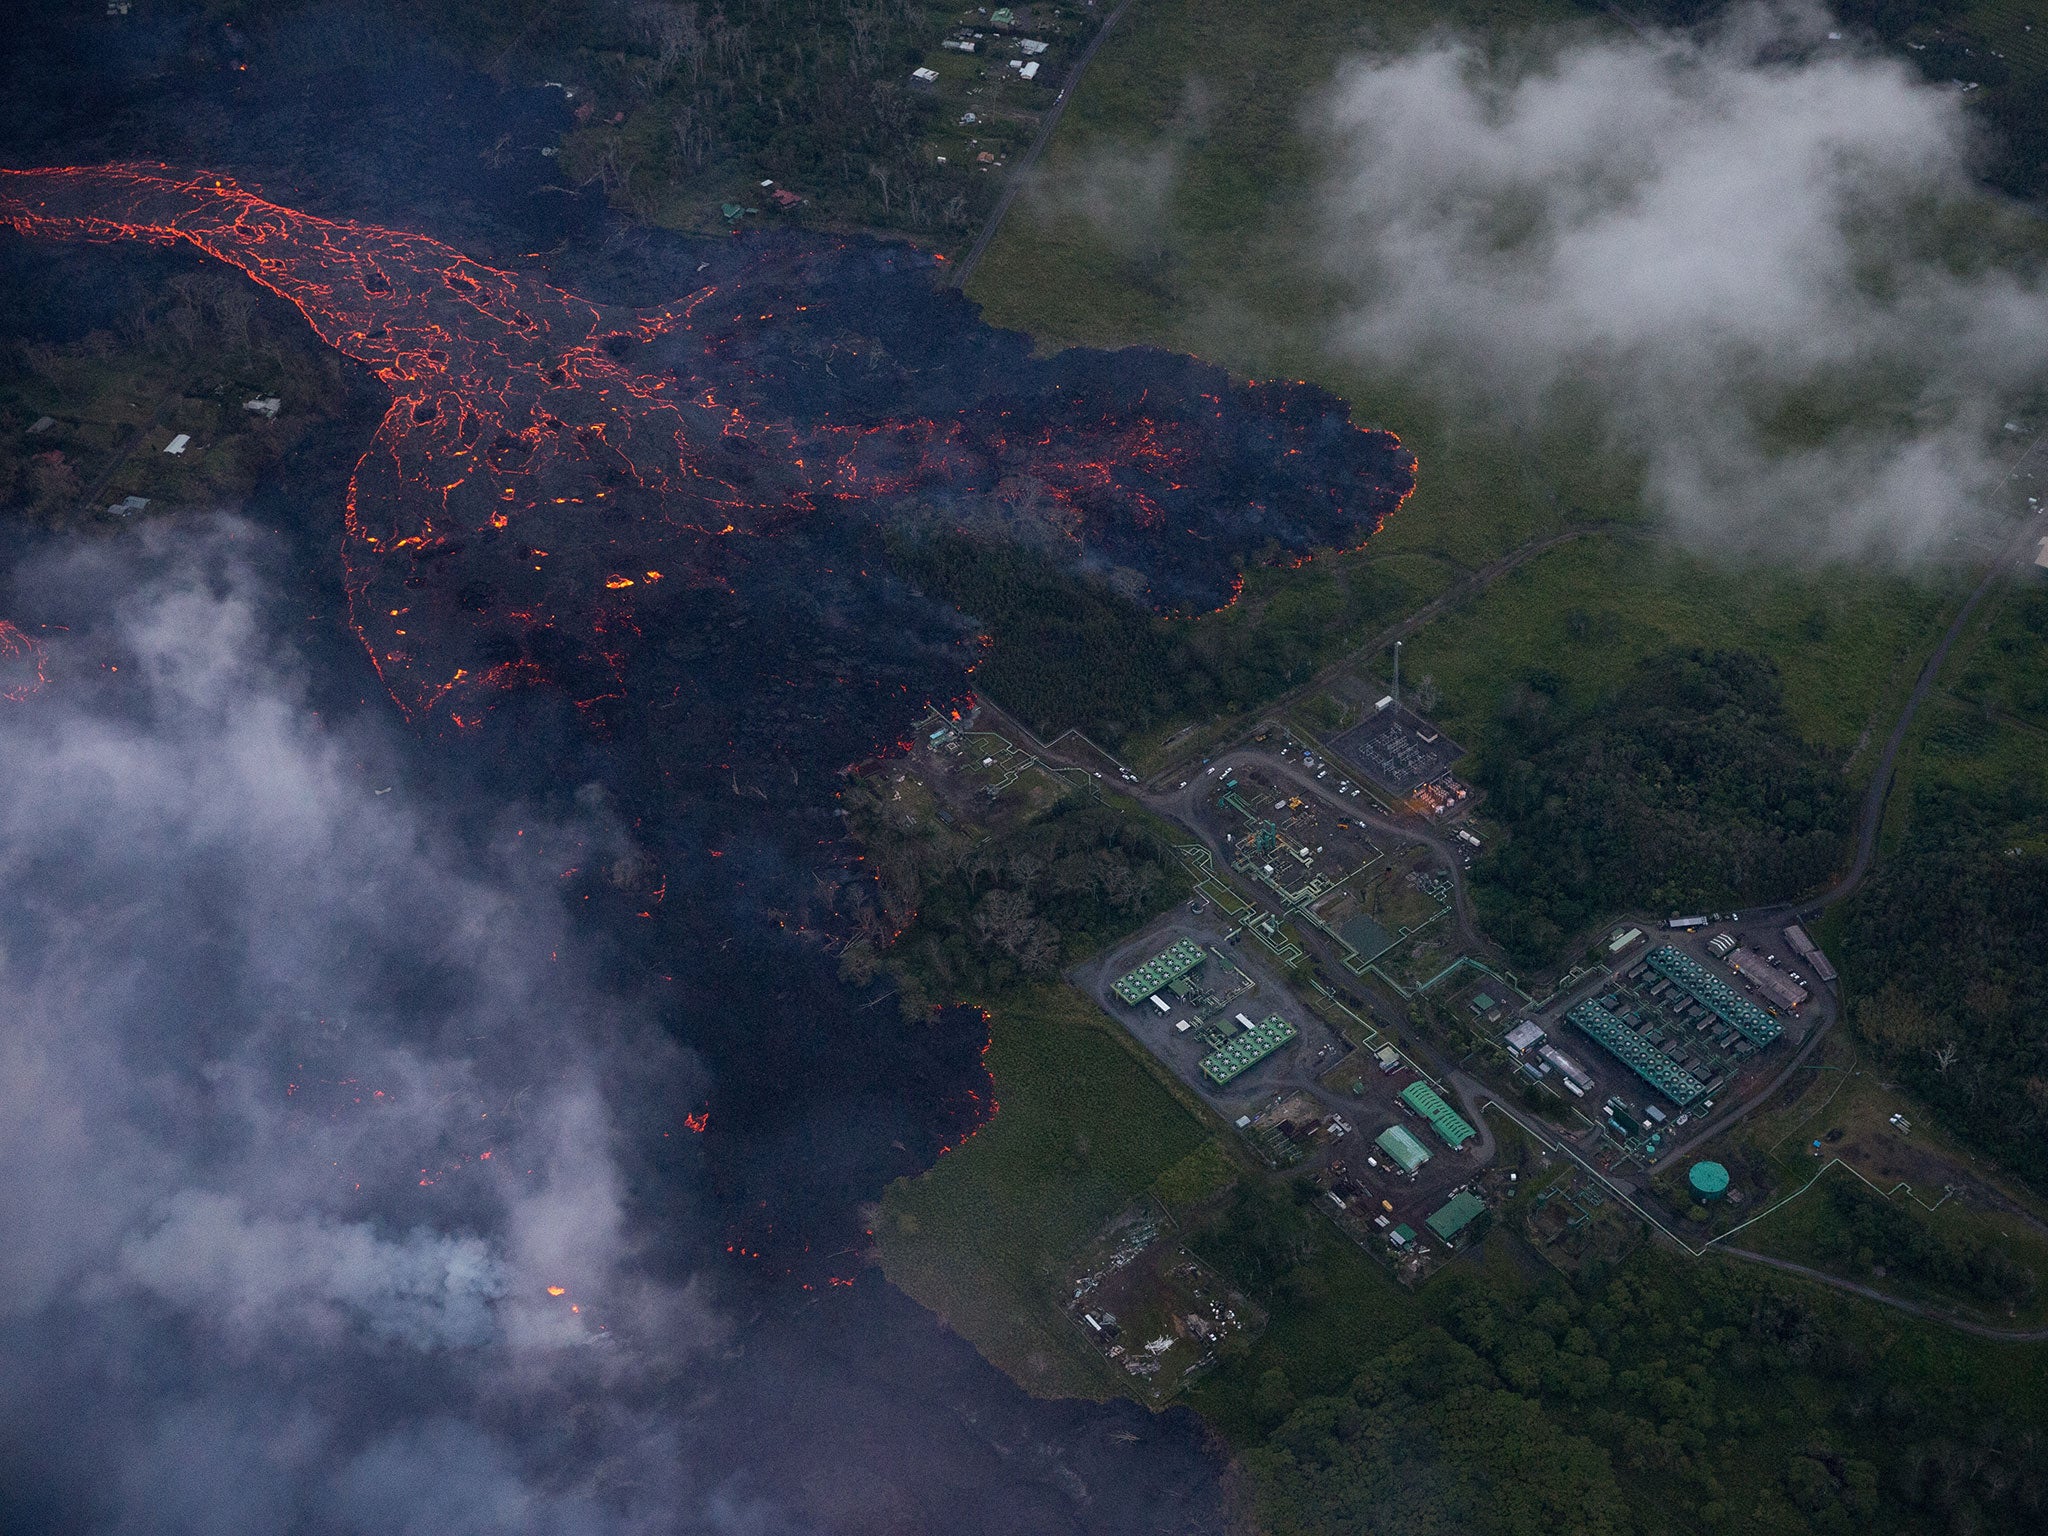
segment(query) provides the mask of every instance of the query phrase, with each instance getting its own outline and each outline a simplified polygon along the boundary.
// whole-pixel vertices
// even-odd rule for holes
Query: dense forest
[[[1161,617],[1110,585],[1032,548],[948,533],[898,542],[897,554],[908,577],[977,620],[994,644],[976,679],[986,693],[1044,737],[1075,726],[1109,747],[1166,720],[1198,720],[1273,696],[1306,679],[1362,627],[1387,620],[1408,605],[1408,587],[1398,576],[1370,562],[1318,563],[1288,574],[1286,588],[1270,597],[1251,597],[1229,612],[1190,620]]]
[[[1611,913],[1628,909],[1722,908],[1793,896],[1821,884],[1840,862],[1854,800],[1833,756],[1797,737],[1784,713],[1780,681],[1770,660],[1750,653],[1674,650],[1645,660],[1615,700],[1572,700],[1556,675],[1538,669],[1504,694],[1482,738],[1475,778],[1489,793],[1488,809],[1511,833],[1474,868],[1475,899],[1482,924],[1521,964],[1548,963],[1572,936]]]
[[[1967,1384],[1927,1373],[1927,1362],[1843,1311],[1843,1303],[1736,1266],[1700,1265],[1679,1273],[1675,1259],[1644,1249],[1610,1280],[1577,1290],[1554,1277],[1523,1291],[1468,1270],[1442,1276],[1444,1326],[1412,1333],[1360,1371],[1345,1392],[1293,1402],[1276,1371],[1260,1381],[1256,1397],[1274,1427],[1247,1456],[1261,1526],[1279,1536],[1364,1530],[1511,1536],[1617,1536],[1670,1531],[1849,1533],[1855,1530],[2037,1531],[2048,1512],[2048,1464],[2037,1428],[2003,1422]]]
[[[597,119],[570,143],[571,160],[641,214],[661,212],[672,187],[694,184],[707,189],[732,176],[776,178],[834,219],[922,231],[965,231],[978,222],[994,190],[969,164],[940,165],[924,146],[938,112],[933,98],[912,88],[909,73],[937,43],[951,14],[916,0],[684,0],[630,0],[619,5],[590,5],[576,57],[597,91]]]
[[[512,85],[556,82],[569,92],[576,125],[562,146],[561,162],[577,183],[599,183],[615,202],[641,218],[689,226],[715,222],[724,201],[763,202],[759,181],[770,177],[805,200],[797,217],[904,231],[955,244],[975,230],[996,196],[998,178],[966,162],[939,164],[928,143],[940,104],[910,76],[961,16],[959,7],[909,0],[369,0],[340,9],[311,0],[210,0],[208,11],[242,30],[254,55],[268,64],[331,39],[356,63],[374,64],[398,45],[428,39],[440,51]],[[982,130],[992,146],[1028,136],[1028,127],[1004,114]],[[765,201],[758,212],[788,217]]]
[[[985,999],[1019,982],[1041,981],[1139,925],[1184,890],[1186,882],[1179,859],[1151,823],[1079,795],[1066,797],[1033,821],[979,841],[930,833],[905,835],[877,813],[879,804],[855,802],[848,819],[877,875],[881,907],[903,927],[891,942],[881,931],[849,948],[849,966],[857,977],[886,959],[902,985],[907,1009],[919,1011],[924,1000]]]
[[[1839,958],[1851,1019],[1902,1082],[1938,1112],[1945,1126],[2040,1188],[2048,1191],[2048,966],[2048,857],[2016,851],[1976,828],[2024,809],[2029,786],[2016,783],[1999,806],[1975,805],[1951,789],[1928,787],[1915,796],[1909,844],[1882,864],[1848,911]],[[2035,815],[2048,811],[2038,781],[2031,788]]]

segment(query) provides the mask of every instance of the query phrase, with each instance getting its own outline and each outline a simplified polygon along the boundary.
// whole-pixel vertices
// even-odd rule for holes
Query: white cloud
[[[374,1336],[422,1348],[484,1345],[498,1334],[494,1305],[508,1290],[506,1267],[483,1239],[417,1228],[396,1238],[380,1235],[369,1223],[340,1221],[325,1213],[298,1217],[257,1216],[235,1195],[186,1188],[170,1197],[147,1226],[126,1236],[118,1259],[119,1275],[140,1289],[255,1344],[284,1332],[300,1345],[309,1337],[340,1344],[352,1323]]]
[[[601,845],[614,829],[524,819],[510,853],[459,835],[403,781],[386,796],[374,729],[317,718],[269,621],[268,546],[243,525],[172,524],[21,572],[43,607],[71,605],[81,624],[45,635],[48,686],[24,703],[0,703],[0,875],[11,898],[0,918],[0,1161],[0,1402],[0,1437],[47,1472],[84,1457],[123,1469],[93,1484],[106,1529],[307,1529],[309,1500],[333,1505],[311,1525],[348,1524],[351,1510],[468,1508],[472,1524],[401,1525],[363,1513],[364,1529],[615,1529],[622,1519],[545,1427],[574,1399],[582,1420],[633,1448],[629,1482],[687,1500],[675,1458],[688,1429],[662,1401],[669,1382],[723,1338],[723,1325],[697,1282],[647,1270],[627,1203],[612,1077],[694,1093],[697,1075],[646,1021],[584,978],[557,890],[561,862],[522,850],[578,837]],[[272,1392],[290,1411],[253,1409]]]
[[[1569,41],[1545,54],[1503,62],[1458,39],[1347,64],[1317,111],[1335,146],[1336,170],[1324,196],[1324,258],[1349,297],[1333,344],[1369,364],[1425,374],[1462,400],[1479,395],[1528,420],[1564,399],[1595,402],[1618,448],[1641,458],[1650,495],[1688,536],[1729,547],[1788,543],[1815,554],[1920,553],[1942,543],[1997,474],[1984,446],[2000,396],[2037,376],[2048,330],[2044,296],[2008,273],[1962,275],[1915,244],[1930,211],[1969,194],[1970,131],[1956,96],[1923,83],[1903,66],[1838,46],[1812,51],[1813,13],[1756,10],[1708,40],[1653,35]],[[1823,429],[1798,425],[1834,408],[1853,390],[1872,399]]]

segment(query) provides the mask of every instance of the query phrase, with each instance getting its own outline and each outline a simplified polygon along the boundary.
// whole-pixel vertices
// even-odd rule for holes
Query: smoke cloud
[[[19,1530],[573,1532],[713,1523],[717,1491],[688,1486],[677,1381],[727,1336],[697,1284],[660,1269],[633,1216],[625,1139],[658,1100],[686,1102],[701,1084],[693,1064],[584,973],[556,891],[562,847],[604,843],[606,827],[517,823],[459,834],[399,777],[388,793],[371,728],[315,716],[293,651],[278,641],[265,540],[227,521],[177,526],[31,563],[16,575],[38,610],[77,618],[38,632],[43,687],[0,708],[0,875],[10,896],[0,920],[0,1159],[0,1404],[0,1526]]]
[[[1429,378],[1463,403],[1477,396],[1526,421],[1563,406],[1597,411],[1617,449],[1640,460],[1649,497],[1686,537],[1727,548],[1793,547],[1815,556],[1920,555],[1966,526],[1999,471],[1986,446],[2001,425],[2000,400],[2038,380],[2048,332],[2048,300],[2037,285],[2006,270],[1968,270],[1939,232],[1986,224],[1983,204],[1966,213],[1973,142],[1958,95],[1827,34],[1817,11],[1741,11],[1713,36],[1583,37],[1509,60],[1456,39],[1347,64],[1313,116],[1314,131],[1334,146],[1320,254],[1346,296],[1333,343],[1354,360]]]

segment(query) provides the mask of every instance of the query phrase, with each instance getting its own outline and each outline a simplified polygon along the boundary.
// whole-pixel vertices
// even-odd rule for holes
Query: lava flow
[[[1171,609],[1227,602],[1247,558],[1363,542],[1412,488],[1414,461],[1390,434],[1354,428],[1339,401],[1305,385],[1234,385],[1211,366],[1149,350],[1031,358],[1023,338],[977,324],[964,302],[919,280],[928,256],[854,243],[770,247],[736,277],[702,285],[670,305],[637,310],[590,301],[531,275],[489,267],[427,237],[311,216],[267,201],[226,178],[148,164],[0,172],[0,218],[27,236],[190,245],[295,304],[321,339],[374,371],[393,398],[347,489],[344,548],[352,623],[401,710],[475,725],[497,690],[547,680],[588,704],[624,692],[628,655],[659,592],[727,586],[746,545],[827,516],[894,525],[991,527],[1065,552]]]

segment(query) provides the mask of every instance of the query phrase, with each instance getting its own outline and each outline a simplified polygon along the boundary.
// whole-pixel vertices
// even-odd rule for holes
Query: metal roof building
[[[1768,963],[1764,956],[1744,947],[1736,947],[1727,955],[1725,963],[1756,986],[1758,990],[1780,1007],[1797,1008],[1809,998],[1805,988]]]
[[[1487,1208],[1483,1200],[1468,1190],[1455,1196],[1438,1210],[1426,1218],[1426,1225],[1439,1239],[1449,1242]]]
[[[1645,957],[1649,966],[1689,994],[1731,1028],[1758,1046],[1768,1045],[1778,1038],[1782,1027],[1762,1009],[1737,993],[1696,961],[1676,948],[1663,945]]]
[[[1392,1125],[1385,1129],[1374,1143],[1405,1172],[1411,1174],[1432,1156],[1427,1148],[1401,1125]]]
[[[1297,1032],[1289,1022],[1275,1015],[1253,1025],[1202,1060],[1201,1069],[1219,1088],[1294,1039]]]
[[[1401,1101],[1426,1118],[1437,1132],[1455,1151],[1465,1143],[1478,1133],[1425,1082],[1418,1081],[1408,1085],[1400,1094]]]
[[[1801,925],[1795,923],[1785,927],[1783,931],[1785,937],[1795,951],[1812,966],[1816,977],[1823,982],[1830,982],[1836,979],[1837,973],[1825,956],[1806,933]]]
[[[1113,984],[1113,990],[1126,1005],[1135,1006],[1154,993],[1198,969],[1206,958],[1201,947],[1190,940],[1183,938]]]
[[[1571,1008],[1567,1015],[1569,1021],[1603,1046],[1638,1075],[1683,1108],[1706,1091],[1703,1084],[1668,1059],[1601,1003],[1590,999]]]

